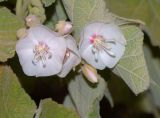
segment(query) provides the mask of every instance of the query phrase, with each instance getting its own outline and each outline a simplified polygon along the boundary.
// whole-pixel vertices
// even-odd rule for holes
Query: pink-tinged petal
[[[112,68],[118,63],[118,62],[123,55],[125,51],[125,46],[119,43],[116,43],[116,45],[112,44],[111,46],[112,48],[113,49],[109,50],[115,54],[115,57],[110,56],[109,54],[104,51],[101,51],[100,53],[100,57],[105,65],[107,66],[105,67]]]
[[[44,26],[40,25],[31,28],[27,30],[27,35],[25,38],[21,39],[17,42],[16,49],[20,62],[21,65],[25,74],[29,76],[34,76],[38,77],[43,76],[47,76],[54,75],[60,72],[62,68],[62,65],[66,50],[66,40],[62,37],[58,37],[55,33],[51,31],[47,28]]]
[[[59,36],[58,35],[56,32],[55,32],[51,30],[45,26],[41,25],[37,25],[39,26],[32,27],[29,29],[28,30],[28,37],[32,39],[33,40],[41,41],[45,41],[46,40],[47,41],[51,39],[53,39]]]
[[[73,37],[69,35],[70,36],[65,37],[67,43],[67,47],[69,52],[65,52],[69,54],[69,56],[64,63],[61,71],[58,75],[60,77],[64,77],[70,72],[72,68],[79,64],[81,60],[77,47],[76,42]]]
[[[22,65],[23,72],[28,76],[37,76],[37,73],[40,71],[41,67],[38,63],[35,67],[35,65],[33,65],[32,61],[27,61],[26,63]]]
[[[91,36],[98,33],[100,31],[104,24],[102,23],[97,22],[89,24],[86,26],[85,27],[83,30],[84,30],[84,34],[82,31],[81,38],[82,36],[84,40],[86,40],[90,39]]]
[[[33,61],[32,63],[34,57],[33,52],[32,53],[29,49],[28,51],[26,50],[22,51],[19,52],[19,57],[20,63],[22,66],[24,73],[29,76],[37,76],[35,77],[49,76],[54,75],[60,72],[62,68],[62,62],[60,62],[60,60],[57,55],[52,55],[52,58],[45,61],[46,67],[44,68],[41,61],[40,61],[35,64],[33,64]]]
[[[56,37],[55,40],[49,40],[47,43],[49,47],[53,57],[58,58],[61,63],[63,63],[63,61],[65,54],[67,46],[66,44],[66,40],[62,37]]]
[[[79,54],[76,42],[74,38],[70,35],[66,36],[68,37],[65,37],[67,45],[67,48],[71,50],[73,52],[78,56],[79,56]]]
[[[39,71],[36,73],[36,77],[42,77],[54,75],[60,72],[62,68],[62,64],[59,59],[53,56],[52,59],[47,60],[45,64],[46,64],[46,66],[44,69],[42,63],[39,63],[40,67]]]
[[[33,51],[32,52],[29,48],[29,50],[24,50],[20,51],[17,53],[19,58],[20,63],[22,67],[24,73],[29,76],[34,76],[38,77],[40,75],[38,75],[41,71],[43,68],[42,63],[40,62],[36,63],[38,64],[33,64],[33,62],[32,62],[34,58]],[[50,75],[45,75],[48,76]]]
[[[18,51],[17,52],[19,59],[20,63],[22,66],[22,68],[24,64],[32,62],[33,58],[34,58],[33,51],[32,49],[28,49],[24,50],[20,50]]]
[[[35,42],[27,36],[17,41],[16,48],[17,53],[19,50],[33,49]]]
[[[88,48],[87,48],[82,52],[80,52],[81,57],[89,64],[93,66],[94,68],[102,70],[105,68],[105,64],[104,64],[98,54],[97,61],[96,61],[94,53],[93,55],[92,46],[88,46]]]
[[[66,42],[64,38],[60,37],[56,37],[56,40],[49,40],[49,42],[47,42],[48,46],[49,46],[50,50],[49,50],[52,56],[51,59],[49,59],[45,61],[46,63],[46,67],[41,69],[40,72],[38,72],[36,76],[38,77],[41,76],[47,76],[54,75],[60,72],[62,68],[62,65],[66,50]],[[43,65],[40,66],[43,67]]]
[[[36,76],[37,72],[38,70],[39,72],[40,67],[37,63],[37,66],[35,66],[32,62],[32,61],[34,57],[33,53],[31,49],[27,49],[29,50],[21,50],[17,52],[19,59],[21,65],[24,73],[29,76]]]
[[[68,58],[63,66],[61,72],[57,75],[60,77],[65,77],[71,70],[71,69],[79,64],[81,60],[80,57],[79,57],[76,55],[72,53],[71,52],[69,57],[70,58]]]
[[[87,48],[85,47],[89,47],[87,46],[91,44],[90,39],[92,36],[98,34],[99,30],[100,32],[101,26],[102,28],[104,24],[100,23],[90,23],[92,24],[87,24],[89,25],[85,26],[80,35],[80,44],[79,42],[80,51],[82,48],[82,50]]]
[[[124,36],[122,32],[118,26],[112,23],[113,24],[105,24],[101,23],[103,24],[103,28],[102,26],[101,28],[98,33],[98,34],[103,36],[105,38],[103,39],[109,40],[113,40],[113,39],[117,42],[121,43],[122,45],[126,45],[126,41]]]

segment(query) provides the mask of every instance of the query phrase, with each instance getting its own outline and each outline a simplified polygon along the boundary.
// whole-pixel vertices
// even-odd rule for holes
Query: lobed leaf
[[[4,8],[0,8],[0,61],[5,62],[3,61],[7,61],[7,59],[13,57],[15,53],[15,46],[17,38],[16,37],[16,33],[19,28],[23,26],[23,22],[19,19],[18,18],[18,17],[11,13],[7,8],[3,7]]]
[[[0,118],[33,118],[36,108],[36,106],[33,100],[29,97],[21,86],[16,76],[8,66],[0,66]]]
[[[138,28],[134,26],[123,26],[122,29],[123,32],[127,41],[127,43],[126,50],[124,55],[121,59],[118,65],[114,68],[113,72],[120,76],[131,89],[135,94],[141,93],[142,92],[147,89],[148,89],[150,82],[149,76],[148,73],[147,67],[144,56],[143,51],[143,47],[142,49],[143,43],[143,35],[142,31]]]
[[[123,32],[127,40],[127,45],[125,54],[119,63],[114,70],[114,72],[118,75],[120,75],[125,82],[131,89],[135,94],[137,94],[144,91],[145,90],[149,87],[149,77],[146,65],[145,60],[142,49],[143,41],[143,34],[139,28],[133,26],[129,26],[125,25],[127,26],[122,27]],[[80,0],[82,1],[76,0],[63,0],[64,5],[66,9],[68,15],[74,25],[75,37],[79,38],[79,35],[81,30],[87,23],[92,22],[98,21],[107,22],[113,22],[117,24],[126,24],[126,20],[124,17],[124,20],[111,13],[105,8],[105,4],[104,0]]]
[[[41,101],[40,105],[41,109],[40,107],[41,111],[40,116],[39,118],[79,118],[75,111],[74,111],[70,109],[68,109],[63,106],[59,104],[58,104],[50,99],[45,99]]]
[[[70,95],[70,100],[67,102],[74,102],[71,105],[72,109],[75,105],[75,108],[78,112],[82,118],[93,118],[92,116],[94,116],[94,118],[99,118],[100,117],[99,110],[99,103],[103,96],[104,96],[104,92],[106,87],[106,83],[103,79],[99,77],[99,83],[96,85],[91,85],[85,81],[85,78],[81,75],[79,75],[74,78],[76,79],[71,80],[68,87]]]
[[[160,27],[156,27],[159,26],[160,26],[160,1],[158,0],[122,0],[119,2],[116,0],[105,0],[108,8],[113,12],[121,16],[129,18],[139,19],[145,22],[146,23],[146,27],[144,27],[144,29],[148,34],[151,38],[152,44],[157,45],[155,46],[160,46]]]

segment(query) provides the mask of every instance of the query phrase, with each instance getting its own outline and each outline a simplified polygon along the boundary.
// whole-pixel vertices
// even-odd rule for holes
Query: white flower
[[[20,63],[25,74],[29,76],[37,76],[35,77],[43,76],[47,76],[54,75],[60,72],[62,68],[63,60],[65,55],[66,49],[66,43],[65,39],[61,37],[57,37],[57,33],[53,32],[49,29],[46,27],[42,25],[37,25],[39,26],[32,27],[27,30],[27,35],[19,40],[16,45],[16,51],[18,55]]]
[[[69,35],[65,37],[67,44],[67,48],[64,59],[63,64],[63,65],[61,72],[57,75],[60,77],[64,77],[70,72],[72,68],[76,66],[80,63],[81,59],[79,55],[79,54],[76,43],[72,36]]]
[[[82,58],[88,63],[97,69],[103,70],[105,67],[112,68],[115,66],[120,59],[124,53],[125,49],[126,41],[123,34],[118,26],[112,23],[113,24],[107,24],[98,22],[87,25],[83,30],[82,30],[80,38],[79,51]]]

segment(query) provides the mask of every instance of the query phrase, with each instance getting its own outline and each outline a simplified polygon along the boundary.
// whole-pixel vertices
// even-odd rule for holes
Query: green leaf
[[[6,8],[0,8],[0,61],[4,62],[5,61],[9,58],[13,57],[15,53],[15,46],[17,38],[16,37],[16,32],[19,28],[23,26],[23,22],[19,19]]]
[[[79,118],[75,111],[74,111],[70,109],[65,108],[63,105],[58,104],[50,99],[44,99],[46,100],[42,100],[40,104],[40,108],[41,110],[40,117],[38,118]]]
[[[56,15],[57,13],[58,20],[66,20],[67,18],[64,7],[63,6],[61,1],[59,0],[58,0],[55,6],[56,10]]]
[[[58,22],[58,21],[62,20],[66,20],[67,18],[67,16],[64,8],[61,1],[59,0],[57,0],[55,3],[54,8],[55,6],[55,10],[53,12],[53,8],[51,8],[47,9],[47,14],[50,14],[51,18],[46,21],[45,24],[46,26],[54,30],[55,28],[54,27]]]
[[[56,0],[42,0],[42,4],[43,3],[45,7],[47,7],[53,4]]]
[[[73,99],[73,104],[74,104],[76,109],[79,113],[82,118],[91,118],[91,117],[94,113],[94,118],[98,118],[100,117],[99,112],[99,103],[103,96],[104,96],[104,92],[106,87],[106,82],[100,76],[99,79],[99,83],[96,85],[91,85],[85,81],[85,78],[81,75],[79,75],[74,78],[76,79],[71,80],[68,87],[71,99],[72,101]]]
[[[74,35],[77,39],[80,37],[78,37],[81,30],[81,28],[82,28],[88,23],[96,21],[108,22],[112,22],[117,19],[116,18],[113,14],[108,12],[108,11],[105,7],[105,2],[102,0],[62,0],[64,4],[64,6],[68,15],[70,19],[74,25],[73,24],[74,30]]]
[[[33,118],[36,108],[36,106],[33,100],[31,100],[31,99],[22,88],[16,76],[8,66],[0,66],[0,118]]]
[[[147,31],[147,32],[151,38],[152,43],[157,46],[160,46],[160,27],[156,27],[159,26],[160,26],[160,4],[159,0],[123,0],[119,1],[115,0],[105,0],[108,8],[113,12],[121,16],[129,18],[139,19],[145,22],[146,22],[146,27],[144,27],[144,30]]]
[[[114,72],[122,77],[122,78],[132,90],[135,94],[137,94],[147,89],[149,85],[149,78],[147,69],[142,49],[143,41],[143,33],[137,28],[133,26],[127,26],[122,28],[123,31],[127,40],[127,44],[126,51],[124,56],[121,60],[120,62],[114,70]],[[112,22],[116,23],[117,24],[121,24],[125,23],[127,19],[124,20],[109,12],[108,11],[105,7],[105,2],[102,0],[80,0],[82,1],[76,0],[63,0],[64,5],[66,9],[68,15],[74,25],[74,29],[75,37],[80,38],[78,37],[79,35],[81,30],[87,23],[95,21]]]
[[[63,105],[68,108],[70,108],[76,110],[75,106],[73,102],[73,100],[72,100],[70,95],[67,95],[64,100]]]
[[[144,47],[144,52],[146,59],[147,64],[149,71],[152,82],[150,89],[151,89],[151,92],[153,96],[154,102],[156,106],[160,107],[160,78],[159,80],[160,76],[160,57],[159,52],[156,52],[157,48],[156,50],[151,50],[146,44]],[[155,54],[157,55],[159,56],[155,56]]]
[[[123,32],[127,41],[127,43],[126,50],[124,55],[121,59],[118,65],[114,68],[113,72],[114,72],[121,77],[134,93],[137,94],[142,92],[147,89],[148,89],[150,82],[150,81],[146,64],[144,56],[142,47],[143,43],[143,34],[140,29],[134,26],[123,26],[122,29]]]

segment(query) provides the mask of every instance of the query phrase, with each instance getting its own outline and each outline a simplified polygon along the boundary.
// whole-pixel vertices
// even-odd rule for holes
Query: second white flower
[[[82,31],[80,37],[79,51],[82,58],[88,63],[97,69],[103,70],[105,67],[112,68],[115,66],[123,55],[125,50],[126,41],[124,36],[119,27],[116,25],[112,23],[113,24],[107,24],[99,22],[95,22],[86,26]]]

